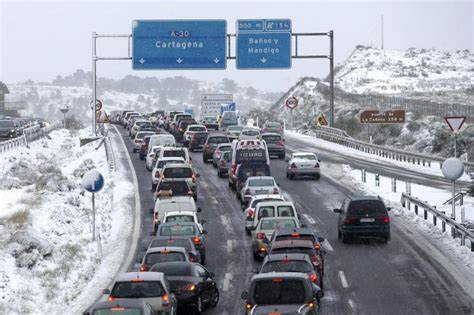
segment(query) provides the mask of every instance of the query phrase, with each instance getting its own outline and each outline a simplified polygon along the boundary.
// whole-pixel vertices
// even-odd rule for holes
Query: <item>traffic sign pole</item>
[[[95,193],[92,193],[92,240],[95,241],[96,226],[95,221]]]
[[[97,62],[96,49],[96,45],[97,33],[93,31],[92,36],[92,94],[93,92],[92,99],[91,109],[92,121],[92,134],[96,136],[97,136],[96,121],[96,113],[95,115],[96,109],[97,96],[96,81],[96,70]]]

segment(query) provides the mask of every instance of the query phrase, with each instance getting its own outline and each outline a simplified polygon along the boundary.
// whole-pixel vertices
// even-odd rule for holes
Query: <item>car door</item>
[[[201,288],[202,288],[201,293],[201,297],[203,301],[203,302],[208,303],[211,297],[212,292],[216,285],[215,281],[213,280],[210,272],[206,270],[202,265],[196,264],[196,269],[200,278]]]
[[[348,198],[346,198],[343,200],[340,210],[341,208],[341,213],[339,213],[338,218],[338,227],[340,227],[345,218],[345,216],[347,212],[347,207],[349,203],[348,200],[349,202]]]

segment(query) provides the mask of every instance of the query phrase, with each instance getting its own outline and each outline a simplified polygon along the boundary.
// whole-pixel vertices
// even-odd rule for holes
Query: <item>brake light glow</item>
[[[109,310],[114,311],[123,311],[126,309],[123,307],[113,307]]]
[[[313,309],[314,309],[316,305],[315,301],[312,301],[307,304],[308,306],[308,308]]]
[[[348,225],[357,223],[358,219],[353,217],[348,217],[344,220],[344,224],[348,224]]]
[[[280,283],[283,282],[283,278],[274,278],[273,277],[272,282],[276,283]]]
[[[140,269],[140,272],[147,272],[149,269],[147,265],[143,264],[142,264],[139,269]]]
[[[110,296],[108,297],[108,301],[113,301],[114,299],[114,297]]]
[[[187,285],[183,288],[187,291],[196,291],[197,288],[196,285],[192,284],[189,284]]]
[[[255,209],[249,208],[248,215],[249,217],[253,218],[255,213],[254,210]]]
[[[252,309],[252,304],[251,304],[247,302],[246,305],[246,310],[249,311]]]
[[[317,281],[317,275],[313,273],[310,275],[310,281],[314,283]]]
[[[136,278],[131,280],[132,283],[137,283],[145,281],[144,280],[140,278]]]
[[[170,295],[167,294],[163,295],[161,299],[162,299],[162,306],[168,306],[170,305],[170,301],[169,296]]]
[[[300,237],[300,234],[297,232],[293,232],[292,234],[291,232],[291,237]]]
[[[384,218],[383,216],[383,223],[389,223],[390,221],[390,220],[389,216],[385,216]]]
[[[266,239],[266,237],[265,233],[260,232],[256,234],[256,238],[259,239],[264,240],[262,239]]]
[[[197,245],[201,245],[201,239],[197,236],[196,235],[193,239],[194,244]]]
[[[316,243],[315,242],[314,247],[316,250],[320,250],[321,248],[321,244],[320,243]]]

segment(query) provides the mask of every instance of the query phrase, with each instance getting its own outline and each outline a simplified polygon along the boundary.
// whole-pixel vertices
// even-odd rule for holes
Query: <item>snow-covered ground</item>
[[[439,163],[435,162],[431,164],[431,167],[424,166],[401,161],[394,160],[387,158],[371,154],[347,147],[342,145],[316,138],[315,136],[305,135],[292,130],[285,130],[285,136],[289,139],[297,139],[312,146],[332,151],[336,151],[341,154],[349,156],[354,156],[374,161],[392,164],[399,167],[441,177],[443,177]],[[470,179],[469,175],[465,173],[459,180],[464,180],[469,181]],[[291,140],[289,140],[287,144],[291,144]]]
[[[122,263],[132,226],[131,205],[129,201],[134,191],[132,181],[122,172],[127,168],[119,167],[117,172],[109,171],[103,147],[96,150],[98,141],[79,148],[79,138],[88,134],[86,130],[75,131],[57,130],[50,134],[51,139],[42,139],[30,144],[30,148],[21,148],[1,155],[0,189],[0,314],[64,314],[79,313],[100,295],[100,288],[107,287]],[[105,185],[103,190],[96,194],[96,221],[100,242],[92,242],[91,215],[91,194],[84,191],[81,185],[81,176],[90,169],[97,169],[105,176]]]

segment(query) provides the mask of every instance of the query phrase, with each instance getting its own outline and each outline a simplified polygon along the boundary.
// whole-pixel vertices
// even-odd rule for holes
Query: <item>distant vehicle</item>
[[[197,122],[193,119],[182,119],[177,123],[176,127],[177,126],[173,133],[176,139],[176,141],[185,143],[184,134],[187,129],[188,126],[191,125],[195,125],[196,123]]]
[[[188,125],[183,135],[183,144],[186,146],[188,146],[190,141],[191,141],[193,134],[197,132],[207,132],[207,128],[203,125],[195,124],[191,125]]]
[[[214,278],[215,274],[209,271],[201,265],[196,263],[175,262],[173,263],[169,263],[159,264],[152,268],[153,271],[157,271],[166,275],[166,277],[171,285],[173,291],[176,295],[180,306],[193,306],[196,310],[198,314],[202,314],[202,312],[208,308],[217,306],[219,299],[219,293],[217,284]]]
[[[197,200],[197,196],[198,180],[201,174],[196,173],[193,168],[190,164],[175,164],[167,163],[162,170],[161,177],[159,181],[165,179],[177,179],[186,180],[193,193],[193,197]]]
[[[221,177],[228,176],[228,174],[231,158],[231,152],[229,151],[225,151],[220,154],[220,158],[216,161],[217,173],[218,177]]]
[[[206,132],[194,132],[192,135],[188,145],[190,151],[193,152],[200,149],[203,149],[209,134],[206,130]]]
[[[231,141],[236,140],[239,138],[241,132],[244,127],[243,126],[235,125],[233,126],[229,126],[226,130],[226,134],[229,138]]]
[[[218,145],[213,154],[212,159],[212,163],[214,167],[217,167],[217,162],[220,158],[221,154],[224,152],[230,152],[232,147],[231,144],[232,143],[222,143]]]
[[[380,197],[376,196],[362,196],[358,197],[349,197],[344,200],[340,208],[334,209],[334,213],[338,213],[338,220],[337,225],[338,239],[342,240],[343,243],[348,243],[353,237],[378,237],[382,239],[385,244],[389,241],[391,236],[390,231],[390,219],[388,212],[391,208],[386,206]]]
[[[183,113],[183,111],[170,111],[166,117],[165,118],[164,125],[164,129],[168,131],[170,131],[171,125],[172,121],[173,122],[175,115]]]
[[[139,158],[142,160],[144,160],[146,157],[148,150],[148,146],[151,136],[152,135],[148,135],[144,137],[141,145],[139,151]]]
[[[238,140],[251,139],[261,139],[261,136],[260,131],[258,128],[248,127],[244,127],[240,133]]]
[[[186,179],[167,178],[159,179],[154,196],[154,200],[168,198],[174,198],[178,196],[187,196],[192,197],[195,199],[193,191],[190,186]]]
[[[111,301],[122,302],[126,303],[131,300],[139,300],[150,305],[154,312],[159,312],[167,314],[176,314],[177,310],[177,301],[175,295],[171,292],[171,288],[168,283],[163,273],[159,272],[126,272],[118,275],[115,280],[111,290],[105,289],[102,293],[109,295],[108,300]],[[110,314],[108,313],[100,313],[95,311],[91,314]],[[130,311],[129,310],[126,314],[136,314]],[[110,313],[115,315],[115,312]]]
[[[169,211],[164,214],[163,223],[175,223],[192,222],[198,224],[202,230],[203,228],[202,223],[205,221],[200,220],[197,215],[197,211],[177,210],[179,211]]]
[[[132,145],[133,143],[133,151],[134,153],[139,151],[144,141],[145,136],[150,136],[154,134],[154,132],[146,131],[139,131],[141,132],[137,132],[134,137],[133,140]]]
[[[2,119],[4,120],[0,120],[0,137],[5,138],[14,138],[20,136],[22,133],[22,128],[19,122],[15,120],[11,119]]]
[[[134,314],[147,315],[156,315],[156,312],[152,308],[150,304],[144,302],[140,299],[114,300],[110,300],[97,302],[86,311],[82,315],[130,315]],[[177,311],[173,310],[173,311],[167,313],[175,315]]]
[[[176,142],[174,137],[172,135],[168,134],[161,134],[155,135],[157,134],[150,136],[149,146],[176,146]]]
[[[262,133],[276,133],[280,134],[280,136],[284,137],[284,132],[282,124],[279,122],[271,121],[267,121],[263,124],[262,129]]]
[[[181,261],[186,262],[190,262],[189,257],[185,248],[184,247],[165,246],[161,247],[156,247],[148,248],[142,260],[139,268],[140,272],[147,272],[150,268],[156,264],[164,263],[169,262],[177,262]]]
[[[167,147],[165,146],[160,152],[160,156],[157,158],[160,159],[166,157],[181,157],[185,160],[186,164],[191,162],[189,154],[188,149],[183,147]]]
[[[191,196],[175,196],[175,197],[163,199],[157,199],[155,203],[154,209],[153,230],[156,233],[158,227],[161,223],[166,213],[170,211],[188,211],[199,212],[202,210],[197,207],[195,201]],[[174,234],[170,236],[175,236]]]
[[[259,315],[268,314],[292,314],[317,315],[317,299],[319,292],[319,288],[311,282],[307,274],[303,273],[283,272],[273,272],[271,273],[261,273],[253,276],[251,280],[249,290],[242,292],[241,298],[245,301],[245,314]]]
[[[285,145],[285,141],[280,134],[274,133],[263,133],[261,136],[262,140],[266,141],[267,148],[270,156],[276,156],[280,159],[284,159],[286,154]]]
[[[219,129],[219,125],[216,116],[207,116],[203,118],[201,122],[207,129],[217,130]]]
[[[196,262],[201,263],[200,253],[196,249],[194,243],[187,237],[173,236],[171,237],[167,236],[162,237],[155,237],[149,244],[148,248],[168,246],[181,247],[185,248],[188,254],[190,262]]]
[[[130,118],[135,117],[141,116],[140,115],[140,113],[132,111],[133,112],[127,112],[124,116],[122,120],[122,123],[124,127],[127,127],[129,122]]]
[[[157,155],[159,155],[160,151],[163,147],[161,146],[153,146],[152,148],[151,146],[146,155],[146,169],[151,171],[154,164],[155,165],[156,163]]]
[[[265,163],[259,162],[246,162],[238,165],[234,176],[235,180],[233,187],[232,184],[230,187],[236,190],[236,193],[240,193],[240,192],[248,177],[257,176],[271,176],[270,169],[269,165]]]
[[[237,195],[242,204],[247,204],[253,196],[261,194],[265,195],[274,194],[280,194],[280,189],[279,191],[278,185],[273,177],[269,176],[249,176],[246,180],[242,185],[238,184]]]
[[[220,129],[224,129],[229,126],[238,125],[238,120],[237,113],[234,111],[224,111],[222,114],[219,125]]]
[[[269,238],[276,229],[288,227],[291,228],[295,228],[299,227],[299,223],[295,218],[287,217],[267,217],[261,219],[257,225],[256,229],[252,231],[252,250],[253,256],[255,260],[259,260],[263,259],[266,255],[268,251]]]
[[[130,137],[133,138],[139,130],[142,127],[153,128],[154,133],[156,130],[153,126],[149,120],[136,120],[133,125],[129,132]]]
[[[174,164],[180,163],[184,164],[185,162],[184,158],[180,157],[168,157],[164,158],[158,158],[152,171],[151,178],[152,176],[152,191],[155,191],[159,180],[161,178],[161,174],[164,167],[167,163]],[[164,147],[158,146],[162,149]]]
[[[270,195],[256,195],[252,197],[248,203],[247,208],[242,207],[246,216],[250,216],[253,217],[255,210],[257,206],[260,202],[273,201],[283,201],[285,200],[283,196],[278,194],[274,195],[272,194],[268,194]]]
[[[214,152],[218,145],[222,143],[230,143],[228,137],[222,134],[212,134],[208,136],[203,148],[203,162],[206,163],[211,159]]]
[[[298,214],[294,205],[292,201],[267,201],[258,203],[254,211],[246,213],[244,211],[245,221],[245,228],[248,234],[255,229],[261,219],[267,217],[291,217],[295,218],[298,222],[299,227],[299,223]]]
[[[293,180],[297,176],[309,176],[319,180],[320,176],[320,161],[316,154],[309,152],[294,152],[288,160],[287,164],[286,177]]]

